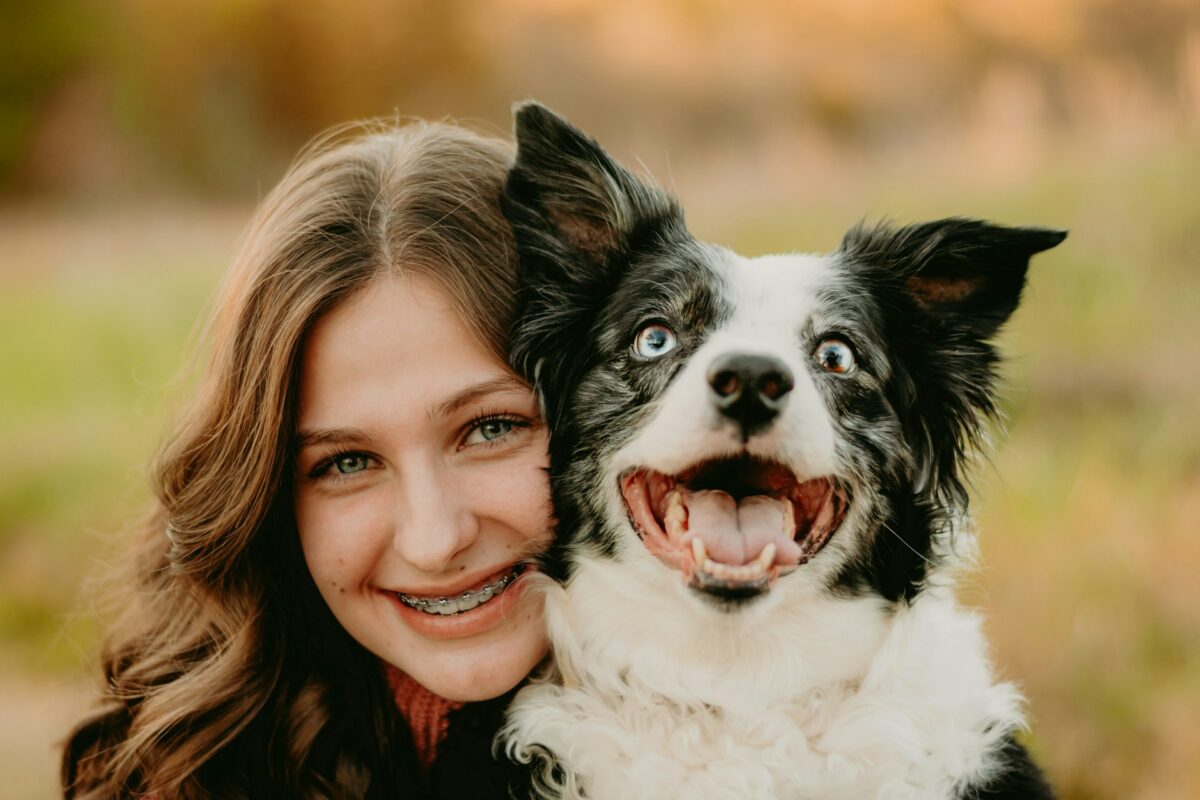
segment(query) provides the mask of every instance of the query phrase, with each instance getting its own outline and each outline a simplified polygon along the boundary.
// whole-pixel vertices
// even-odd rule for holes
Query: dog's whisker
[[[893,536],[910,551],[919,558],[923,560],[928,566],[935,568],[939,566],[935,561],[919,551],[915,548],[888,524],[885,522],[880,524],[880,528]]]

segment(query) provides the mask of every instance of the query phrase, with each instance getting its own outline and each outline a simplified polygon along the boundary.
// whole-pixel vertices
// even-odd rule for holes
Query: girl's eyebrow
[[[498,392],[509,391],[529,392],[529,386],[514,376],[506,375],[478,383],[461,390],[429,411],[428,415],[430,419],[447,416],[482,397]],[[374,438],[362,429],[350,427],[328,428],[302,429],[298,431],[296,441],[296,451],[299,452],[308,447],[331,444],[369,444]]]
[[[457,393],[431,410],[429,415],[431,419],[447,416],[454,413],[463,406],[492,393],[504,391],[515,391],[528,392],[529,388],[524,382],[512,375],[505,375],[500,377],[482,382],[468,387]]]
[[[296,449],[297,453],[307,447],[334,443],[351,443],[362,444],[371,442],[371,436],[361,429],[353,428],[329,428],[325,429],[303,429],[298,432],[297,437]]]

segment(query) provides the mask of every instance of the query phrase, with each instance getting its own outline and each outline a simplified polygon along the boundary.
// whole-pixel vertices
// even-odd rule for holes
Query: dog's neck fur
[[[955,797],[963,786],[983,784],[998,765],[991,761],[1001,742],[1022,724],[1020,696],[1011,685],[994,682],[977,616],[958,607],[947,589],[932,584],[911,603],[888,604],[871,597],[843,598],[792,592],[758,615],[726,615],[716,609],[696,629],[680,628],[680,616],[653,614],[657,598],[632,593],[653,584],[629,576],[630,567],[585,557],[568,587],[545,581],[546,615],[557,661],[556,672],[518,695],[505,735],[511,758],[532,761],[543,747],[561,757],[555,775],[543,775],[545,797],[592,798],[867,797]]]

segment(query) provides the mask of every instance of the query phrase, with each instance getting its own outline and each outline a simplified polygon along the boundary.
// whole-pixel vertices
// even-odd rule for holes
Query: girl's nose
[[[470,504],[470,499],[457,487],[444,465],[425,464],[409,469],[399,482],[393,546],[400,556],[421,572],[437,574],[449,569],[456,556],[470,547],[479,535],[479,524]]]

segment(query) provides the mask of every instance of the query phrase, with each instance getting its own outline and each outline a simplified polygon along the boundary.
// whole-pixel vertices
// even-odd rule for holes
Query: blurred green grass
[[[1030,742],[1065,798],[1187,798],[1200,796],[1200,725],[1200,595],[1194,578],[1200,562],[1200,379],[1198,369],[1200,265],[1200,150],[1180,145],[1138,159],[1062,163],[1031,181],[982,188],[956,176],[890,178],[735,217],[697,215],[697,232],[751,253],[835,248],[843,230],[861,217],[915,220],[960,214],[1071,229],[1065,245],[1035,259],[1026,300],[1004,336],[1006,425],[989,463],[979,471],[976,493],[983,556],[964,589],[966,600],[985,609],[1001,672],[1026,688],[1033,722]],[[121,556],[122,538],[149,501],[145,465],[169,418],[169,400],[193,329],[231,255],[247,209],[162,209],[114,214],[0,214],[0,279],[0,435],[9,457],[0,461],[0,628],[6,677],[58,675],[73,681],[93,666],[100,627],[94,612],[93,579]],[[22,761],[21,768],[53,774],[53,757],[41,751],[44,762]]]
[[[181,372],[185,345],[232,249],[237,229],[208,213],[189,226],[185,214],[155,212],[124,216],[45,217],[24,212],[0,218],[5,290],[0,295],[0,436],[10,457],[0,460],[0,631],[8,660],[35,671],[73,673],[95,648],[96,621],[90,610],[91,577],[106,572],[105,563],[119,558],[122,537],[149,502],[145,465],[166,425],[169,388]]]

